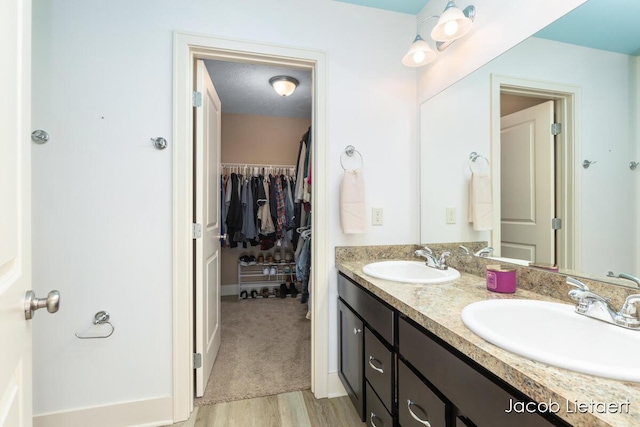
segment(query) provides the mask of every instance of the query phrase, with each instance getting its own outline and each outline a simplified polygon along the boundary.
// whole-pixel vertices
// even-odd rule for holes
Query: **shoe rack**
[[[287,289],[289,289],[289,283],[293,283],[296,287],[295,274],[295,262],[284,262],[269,262],[257,263],[253,265],[244,265],[238,264],[238,295],[239,299],[274,297],[280,297],[280,285],[287,282]],[[288,292],[287,297],[292,296]],[[289,282],[285,279],[291,278]],[[300,289],[296,290],[300,293]],[[255,294],[251,293],[255,290]]]

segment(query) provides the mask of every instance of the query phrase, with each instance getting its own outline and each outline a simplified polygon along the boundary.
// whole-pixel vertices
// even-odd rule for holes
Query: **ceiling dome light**
[[[425,65],[433,61],[436,57],[436,53],[420,35],[417,35],[410,47],[408,51],[405,55],[402,60],[403,65],[410,67],[417,67]]]
[[[300,81],[292,77],[282,75],[273,77],[269,81],[269,82],[277,94],[284,97],[289,96],[294,92]]]
[[[466,8],[464,12],[455,6],[452,0],[450,0],[445,8],[436,25],[431,32],[431,38],[437,41],[443,42],[455,40],[465,35],[471,30],[473,22],[473,16],[475,13],[475,8],[472,6]]]

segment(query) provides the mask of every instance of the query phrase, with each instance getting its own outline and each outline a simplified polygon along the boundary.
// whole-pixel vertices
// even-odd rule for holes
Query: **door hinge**
[[[198,223],[193,223],[192,226],[192,238],[194,239],[198,239],[202,237],[202,225]]]
[[[551,131],[552,135],[559,135],[562,131],[562,124],[560,123],[553,123],[551,126]]]
[[[198,369],[202,367],[202,354],[200,353],[194,353],[193,356],[193,367],[194,369]]]
[[[202,93],[200,92],[195,91],[193,92],[192,101],[193,107],[201,107],[202,105]]]
[[[562,227],[562,222],[561,218],[552,218],[551,223],[553,231],[554,230],[560,230]]]

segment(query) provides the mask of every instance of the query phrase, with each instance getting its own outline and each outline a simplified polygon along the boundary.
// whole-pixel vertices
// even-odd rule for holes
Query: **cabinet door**
[[[363,356],[364,340],[363,336],[364,326],[362,321],[339,299],[338,301],[339,345],[339,376],[362,421],[364,421],[364,371]]]

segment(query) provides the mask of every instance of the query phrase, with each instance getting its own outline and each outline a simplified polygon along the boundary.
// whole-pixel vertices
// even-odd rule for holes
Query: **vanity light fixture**
[[[298,79],[288,76],[281,75],[279,76],[275,76],[268,80],[277,94],[284,97],[289,96],[294,92],[299,83]]]
[[[462,10],[456,7],[453,0],[449,0],[442,14],[443,15],[431,15],[424,18],[419,22],[417,27],[416,36],[407,53],[403,58],[402,62],[405,66],[416,67],[426,65],[434,60],[437,54],[420,35],[420,28],[430,19],[438,19],[438,22],[431,32],[431,38],[436,41],[436,47],[438,51],[443,51],[455,40],[464,36],[471,30],[475,16],[476,8],[471,5]]]

